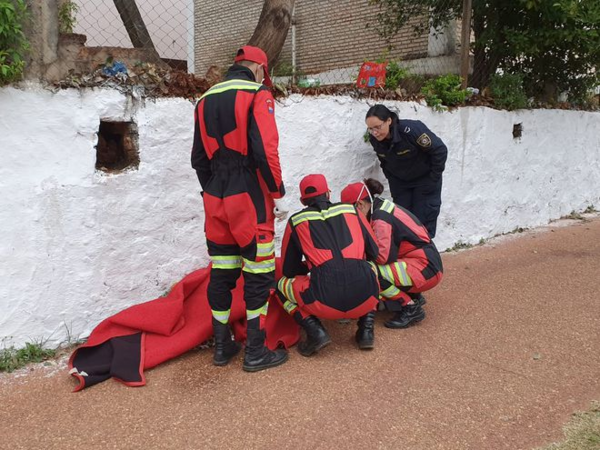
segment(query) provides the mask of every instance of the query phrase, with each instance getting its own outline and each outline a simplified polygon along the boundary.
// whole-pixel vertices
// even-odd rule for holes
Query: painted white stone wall
[[[23,90],[0,88],[0,235],[0,338],[18,346],[35,339],[50,338],[50,345],[64,340],[67,334],[85,337],[100,320],[130,305],[158,297],[184,275],[208,263],[203,231],[204,216],[198,182],[189,162],[193,123],[193,103],[178,98],[136,102],[117,92],[105,90],[66,90],[53,93],[34,86]],[[444,179],[443,202],[436,241],[441,250],[459,241],[471,243],[521,227],[537,226],[592,204],[600,207],[600,113],[551,110],[505,112],[482,108],[464,108],[441,114],[415,103],[392,103],[402,117],[421,119],[446,142],[450,150]],[[303,98],[295,95],[278,106],[277,115],[281,138],[281,157],[291,210],[300,209],[297,184],[307,173],[325,173],[336,201],[344,185],[369,175],[383,179],[370,146],[362,140],[367,103],[344,97]],[[139,125],[140,169],[117,175],[105,175],[94,170],[99,119],[133,120]],[[515,123],[523,123],[523,138],[513,140],[512,129]],[[280,239],[284,223],[276,228]]]

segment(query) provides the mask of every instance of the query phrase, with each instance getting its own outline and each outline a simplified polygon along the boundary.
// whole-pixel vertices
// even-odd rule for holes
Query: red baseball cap
[[[312,174],[306,176],[301,180],[300,184],[301,200],[309,199],[310,198],[325,194],[329,191],[328,185],[325,176],[321,174]]]
[[[369,197],[369,193],[367,188],[365,184],[360,182],[350,184],[343,189],[341,193],[341,203],[347,203],[354,204],[359,201]]]
[[[266,54],[263,50],[258,47],[246,45],[239,49],[235,58],[233,62],[246,61],[250,61],[264,66],[264,79],[263,84],[270,87],[272,84],[269,74],[268,67],[268,60]]]

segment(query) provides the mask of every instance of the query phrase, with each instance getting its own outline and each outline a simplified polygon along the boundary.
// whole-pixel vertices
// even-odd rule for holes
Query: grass
[[[52,349],[45,349],[42,342],[38,342],[36,343],[26,343],[24,348],[16,349],[12,346],[7,348],[0,349],[0,372],[12,372],[30,363],[38,363],[53,358],[56,354],[56,350]]]
[[[467,249],[472,248],[473,244],[466,243],[460,240],[459,240],[450,248],[445,251],[452,252]]]
[[[559,443],[554,443],[537,450],[596,450],[600,449],[600,402],[593,402],[590,410],[586,412],[578,412],[574,414],[569,422],[564,428],[565,436],[565,440]]]
[[[571,213],[561,218],[562,219],[583,220],[585,218],[579,213],[573,210]]]

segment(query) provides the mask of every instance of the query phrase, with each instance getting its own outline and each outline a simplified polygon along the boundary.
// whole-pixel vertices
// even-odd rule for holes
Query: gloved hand
[[[289,211],[287,205],[286,207],[285,201],[281,198],[279,199],[274,199],[274,203],[275,205],[274,210],[274,214],[278,220],[278,221],[282,221],[286,219],[287,216]]]

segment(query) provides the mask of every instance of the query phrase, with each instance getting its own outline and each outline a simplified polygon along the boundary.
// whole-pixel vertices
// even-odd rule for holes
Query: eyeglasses
[[[373,127],[370,127],[367,129],[370,134],[372,134],[375,132],[379,133],[382,129],[386,122],[382,122],[381,124]]]

